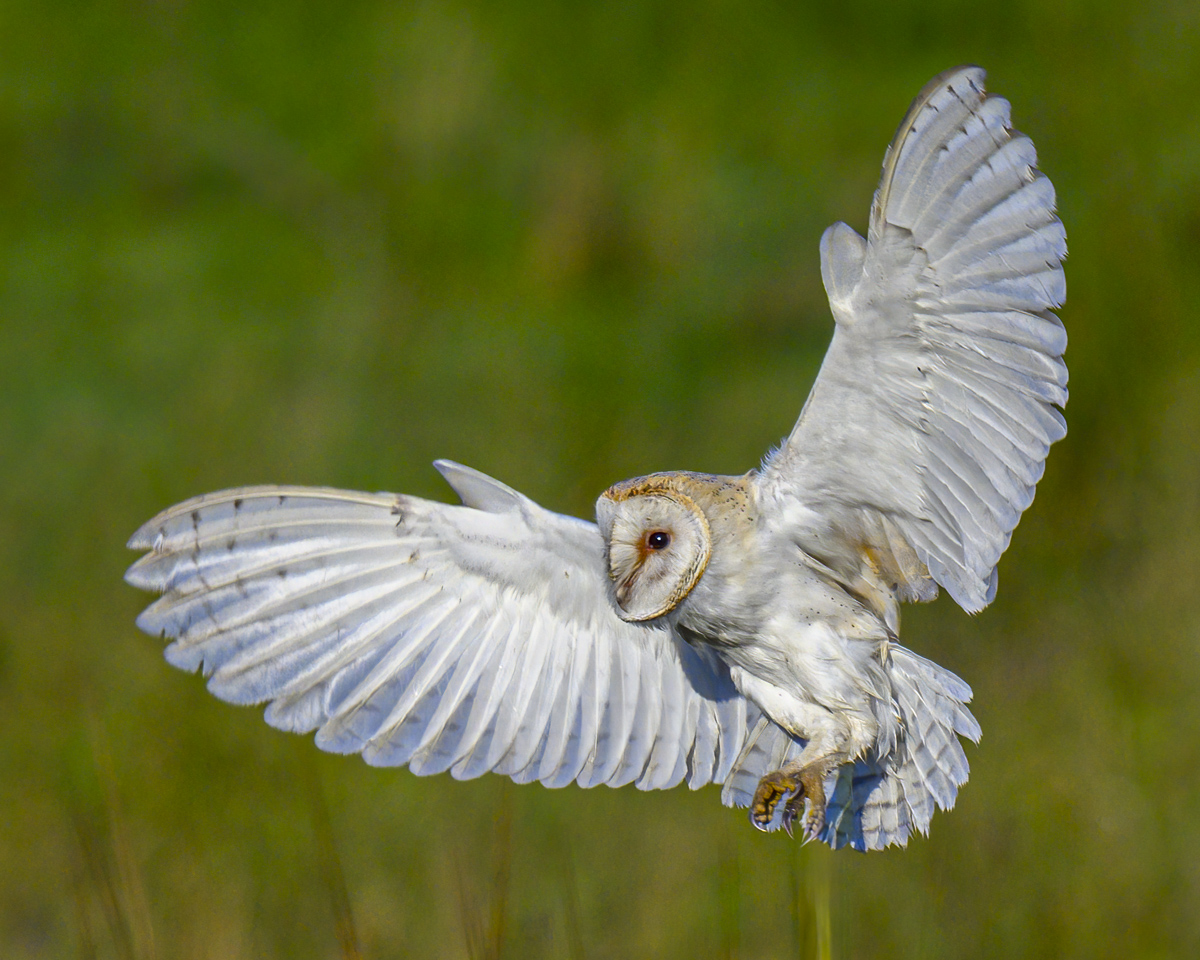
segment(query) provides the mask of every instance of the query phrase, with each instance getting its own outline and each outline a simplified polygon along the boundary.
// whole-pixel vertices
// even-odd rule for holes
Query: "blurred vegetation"
[[[8,0],[0,23],[0,699],[0,954],[6,957],[793,957],[1191,957],[1200,955],[1200,116],[1200,4],[1180,2],[843,3],[523,3],[43,2]],[[791,428],[832,329],[817,270],[819,232],[839,218],[863,230],[884,147],[913,95],[938,70],[978,61],[1037,144],[1069,232],[1070,428],[1003,563],[998,602],[971,620],[946,600],[907,613],[905,639],[971,682],[984,735],[958,806],[906,850],[838,855],[753,831],[716,793],[519,788],[497,776],[462,784],[327,756],[208,696],[200,679],[172,672],[132,621],[147,599],[122,583],[128,533],[160,508],[201,491],[274,480],[450,496],[428,464],[441,455],[479,467],[553,508],[589,517],[595,494],[616,479],[667,467],[741,473]]]

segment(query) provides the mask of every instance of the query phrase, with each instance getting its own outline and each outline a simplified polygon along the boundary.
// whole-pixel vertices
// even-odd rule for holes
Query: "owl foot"
[[[800,795],[800,783],[797,777],[783,770],[778,770],[762,777],[756,790],[750,806],[750,818],[753,825],[760,830],[768,830],[774,818],[777,803],[785,796],[790,796],[789,803]]]
[[[817,838],[824,828],[826,800],[823,784],[823,765],[812,764],[804,767],[792,768],[786,767],[768,774],[761,779],[750,806],[750,818],[753,825],[760,830],[770,830],[779,801],[786,797],[781,824],[791,837],[794,823],[798,818],[803,820],[802,837],[806,842]]]
[[[817,839],[825,827],[826,800],[823,783],[823,773],[818,769],[810,767],[800,772],[801,789],[788,799],[783,814],[783,827],[792,837],[792,823],[799,818],[803,820],[802,837],[805,842]],[[804,810],[807,802],[807,814]]]

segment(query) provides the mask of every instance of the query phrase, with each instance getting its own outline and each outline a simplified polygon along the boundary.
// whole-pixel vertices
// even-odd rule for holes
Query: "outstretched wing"
[[[445,461],[436,464],[466,504],[454,506],[403,496],[288,487],[254,487],[203,496],[171,508],[141,527],[128,546],[149,551],[125,575],[133,586],[164,593],[137,620],[145,632],[173,639],[165,655],[178,668],[203,671],[215,696],[241,705],[271,701],[265,719],[275,727],[300,732],[317,731],[317,745],[332,752],[360,752],[372,765],[407,765],[418,775],[448,770],[459,779],[494,771],[524,782],[666,788],[686,779],[693,788],[727,776],[758,713],[736,692],[722,663],[690,647],[663,624],[624,623],[609,600],[602,541],[595,525],[547,511],[513,490],[473,470]]]
[[[866,242],[846,224],[834,224],[821,239],[822,273],[837,328],[814,388],[789,439],[765,464],[761,480],[767,492],[802,502],[815,557],[822,555],[822,541],[855,541],[880,553],[897,553],[896,531],[921,564],[896,557],[902,598],[927,600],[934,591],[924,569],[968,611],[978,611],[995,597],[996,566],[1022,513],[1031,503],[1049,446],[1066,434],[1059,410],[1066,403],[1065,330],[1051,310],[1064,302],[1065,230],[1056,215],[1053,185],[1037,171],[1034,144],[1010,127],[1008,102],[983,92],[984,70],[967,66],[935,77],[915,100],[886,155]]]

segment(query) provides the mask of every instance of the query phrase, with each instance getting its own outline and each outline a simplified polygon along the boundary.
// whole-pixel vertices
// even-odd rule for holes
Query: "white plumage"
[[[552,786],[637,783],[643,789],[722,782],[724,802],[749,807],[755,824],[768,830],[802,817],[805,836],[861,849],[881,848],[927,830],[934,808],[950,808],[969,771],[959,738],[979,739],[966,683],[897,644],[899,602],[932,599],[940,583],[967,611],[981,610],[995,595],[997,562],[1040,477],[1049,445],[1065,433],[1065,332],[1051,310],[1063,303],[1065,235],[1030,141],[1010,129],[1008,103],[983,92],[983,70],[969,66],[940,75],[919,94],[888,151],[866,241],[843,223],[829,228],[821,242],[822,273],[836,323],[833,342],[798,423],[786,443],[743,478],[663,473],[615,485],[597,503],[599,526],[552,513],[484,474],[442,460],[436,465],[464,502],[456,507],[399,495],[281,487],[246,488],[196,498],[159,514],[132,537],[130,548],[149,551],[126,574],[130,584],[164,594],[137,619],[143,631],[172,639],[166,658],[179,668],[204,671],[213,694],[234,703],[268,703],[267,722],[295,732],[314,731],[323,750],[361,753],[369,763],[466,778],[491,771]]]

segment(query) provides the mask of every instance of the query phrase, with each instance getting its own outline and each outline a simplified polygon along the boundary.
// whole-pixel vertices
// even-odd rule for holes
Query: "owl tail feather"
[[[826,781],[826,825],[819,838],[835,849],[846,845],[859,850],[881,849],[893,844],[903,846],[914,831],[926,834],[935,808],[951,809],[959,789],[968,779],[969,767],[959,736],[978,742],[981,730],[966,706],[972,695],[969,686],[949,671],[903,647],[891,647],[892,704],[902,723],[895,747],[884,757],[869,756],[833,769]],[[729,806],[749,806],[760,777],[797,758],[806,744],[762,716],[752,730],[724,786],[721,799]]]

